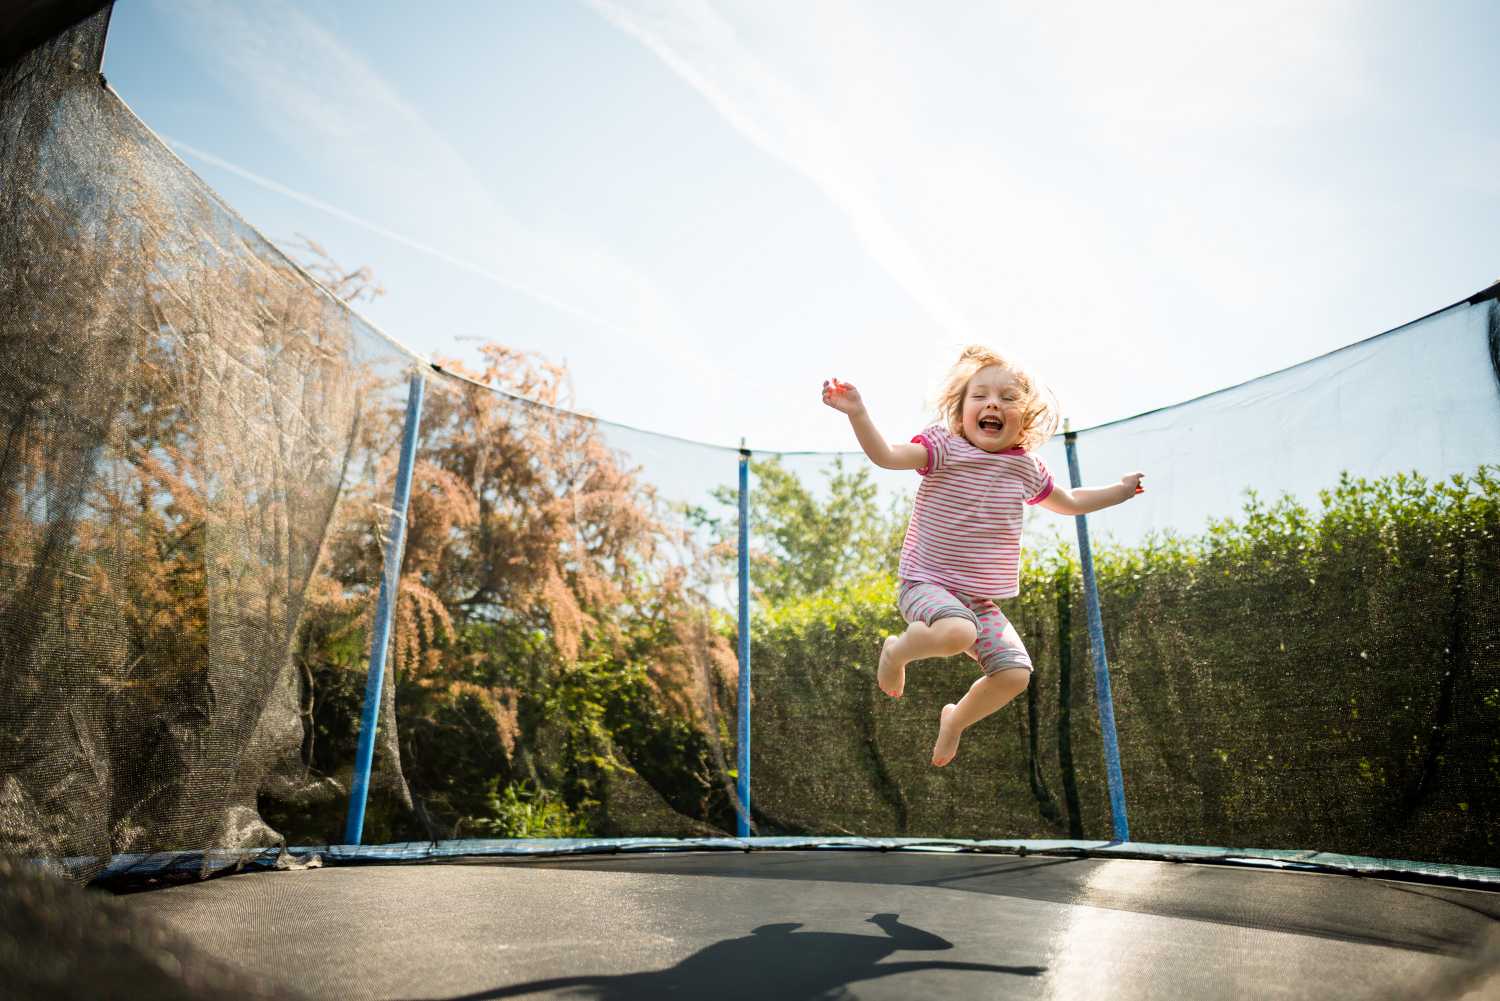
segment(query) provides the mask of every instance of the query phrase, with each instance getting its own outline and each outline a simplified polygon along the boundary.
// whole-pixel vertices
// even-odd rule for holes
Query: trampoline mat
[[[981,998],[1481,998],[1500,992],[1500,893],[1363,878],[1166,862],[956,854],[763,851],[340,867],[233,876],[126,896],[119,900],[188,937],[199,951],[303,996],[319,998],[696,998],[838,999]]]

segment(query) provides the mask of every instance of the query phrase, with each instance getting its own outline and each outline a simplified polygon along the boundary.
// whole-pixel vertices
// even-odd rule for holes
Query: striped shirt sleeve
[[[1039,456],[1029,455],[1035,466],[1035,490],[1032,496],[1027,499],[1027,503],[1033,505],[1041,503],[1053,492],[1054,484],[1052,476]]]
[[[911,442],[923,445],[927,454],[927,463],[916,471],[919,475],[926,476],[941,468],[947,456],[949,432],[940,425],[932,425],[911,439]]]

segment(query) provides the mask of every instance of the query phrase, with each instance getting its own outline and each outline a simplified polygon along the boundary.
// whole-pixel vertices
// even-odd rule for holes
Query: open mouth
[[[1003,429],[1004,425],[1002,419],[998,417],[986,416],[979,419],[977,423],[980,429],[992,433],[1000,433]]]

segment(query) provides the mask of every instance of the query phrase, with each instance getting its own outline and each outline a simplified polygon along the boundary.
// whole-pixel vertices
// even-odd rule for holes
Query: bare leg
[[[977,679],[963,698],[956,704],[948,704],[940,713],[939,735],[933,749],[932,764],[941,767],[949,763],[955,757],[962,732],[974,723],[1000,709],[1027,688],[1031,673],[1023,669],[1008,669]]]
[[[910,662],[931,657],[948,656],[963,652],[975,643],[977,632],[973,623],[963,618],[951,617],[937,620],[930,626],[921,622],[910,623],[900,637],[889,636],[885,639],[880,655],[876,681],[883,692],[893,697],[900,697],[904,690],[905,668]]]

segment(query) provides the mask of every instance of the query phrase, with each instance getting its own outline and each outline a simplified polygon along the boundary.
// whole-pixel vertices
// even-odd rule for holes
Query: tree
[[[613,782],[646,780],[680,813],[699,818],[728,809],[717,789],[725,769],[716,756],[722,700],[734,687],[736,662],[692,576],[698,550],[623,454],[612,448],[593,419],[574,413],[566,370],[537,356],[492,343],[480,347],[481,367],[443,358],[443,375],[429,377],[414,472],[392,645],[392,681],[402,726],[400,759],[434,836],[466,831],[512,833],[518,782],[537,801],[576,811],[580,823],[606,827],[620,819],[611,802]],[[316,726],[343,746],[324,746],[323,768],[346,761],[375,594],[381,564],[404,394],[391,386],[380,413],[369,416],[366,450],[331,549],[330,574],[338,586],[324,592],[317,634],[304,651],[328,712]]]
[[[867,468],[847,469],[843,457],[837,456],[821,471],[825,480],[823,491],[811,490],[795,473],[785,468],[778,457],[751,462],[750,560],[753,585],[761,598],[774,604],[818,592],[846,581],[873,574],[892,574],[896,570],[905,529],[905,499],[898,499],[882,511],[878,489]],[[737,523],[735,516],[715,517],[700,507],[689,512],[691,518],[718,537],[717,553],[732,557],[736,551]],[[713,490],[714,500],[727,508],[737,504],[737,492],[726,485]]]

